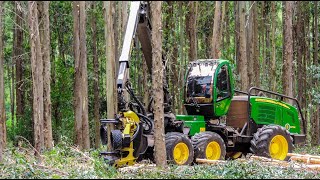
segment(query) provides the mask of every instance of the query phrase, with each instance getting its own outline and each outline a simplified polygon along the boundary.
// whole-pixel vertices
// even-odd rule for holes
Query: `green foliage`
[[[137,164],[138,166],[117,169],[110,167],[99,156],[99,152],[103,149],[91,150],[88,152],[82,152],[73,147],[62,138],[61,142],[55,146],[52,150],[45,151],[42,155],[43,162],[39,164],[33,155],[32,149],[26,141],[21,142],[19,147],[14,147],[10,145],[5,152],[4,160],[0,165],[0,178],[42,178],[46,179],[49,178],[53,179],[62,178],[67,179],[82,178],[95,179],[100,178],[107,179],[111,178],[124,179],[140,178],[141,179],[151,178],[174,179],[252,179],[263,179],[267,178],[271,179],[280,178],[290,179],[303,178],[320,178],[320,173],[317,171],[310,171],[303,169],[296,169],[292,166],[284,167],[268,164],[255,160],[239,161],[241,160],[230,160],[225,163],[213,165],[204,165],[204,164],[189,166],[182,166],[170,165],[165,168],[158,168],[151,164]],[[320,154],[320,147],[298,147],[295,152],[308,152],[311,154]]]

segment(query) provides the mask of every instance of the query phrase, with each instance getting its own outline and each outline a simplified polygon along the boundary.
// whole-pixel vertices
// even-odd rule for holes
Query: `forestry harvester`
[[[224,159],[229,158],[234,159],[239,157],[243,154],[251,153],[280,160],[288,160],[287,153],[292,152],[294,144],[300,144],[305,142],[306,128],[299,104],[297,99],[281,94],[253,87],[246,92],[234,90],[234,81],[229,60],[218,59],[200,59],[189,63],[184,88],[184,106],[188,115],[174,115],[171,110],[171,100],[166,82],[164,82],[164,122],[167,159],[170,163],[181,165],[188,165],[194,163],[196,158],[202,158],[212,160]],[[146,109],[135,95],[127,78],[132,44],[135,38],[139,39],[144,57],[150,74],[152,69],[151,25],[149,17],[149,6],[147,2],[141,1],[132,1],[130,8],[130,12],[123,44],[122,53],[119,60],[119,71],[117,79],[118,105],[118,112],[113,119],[100,119],[101,127],[100,131],[102,144],[107,144],[107,128],[109,123],[114,124],[115,129],[110,132],[112,151],[100,153],[109,164],[118,167],[125,165],[132,165],[138,160],[146,158],[153,159],[154,139],[154,122],[152,106],[152,97]],[[125,90],[129,93],[131,101],[127,102],[124,97]],[[295,106],[285,102],[284,99],[293,102]],[[266,94],[272,95],[275,99],[266,97]],[[235,97],[235,93],[242,94]]]

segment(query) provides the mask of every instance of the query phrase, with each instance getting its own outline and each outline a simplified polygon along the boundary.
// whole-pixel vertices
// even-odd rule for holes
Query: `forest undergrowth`
[[[149,162],[142,162],[138,163],[133,166],[116,169],[107,165],[99,156],[99,152],[104,149],[97,149],[86,151],[81,151],[74,147],[63,141],[55,146],[52,150],[44,151],[41,156],[41,162],[36,159],[34,155],[34,149],[28,141],[22,139],[17,146],[9,144],[4,153],[4,160],[0,166],[0,178],[34,178],[39,179],[43,178],[47,179],[66,178],[87,178],[91,179],[96,178],[143,178],[156,178],[173,179],[186,178],[190,179],[201,178],[228,179],[249,178],[283,178],[287,179],[306,178],[320,178],[320,171],[310,170],[295,167],[290,165],[286,167],[277,165],[271,165],[257,160],[249,159],[243,160],[243,158],[236,160],[229,160],[224,163],[212,165],[202,164],[190,166],[180,166],[170,165],[165,168],[160,168]],[[293,151],[297,153],[319,154],[320,150],[320,146],[314,147],[307,147],[298,147]]]

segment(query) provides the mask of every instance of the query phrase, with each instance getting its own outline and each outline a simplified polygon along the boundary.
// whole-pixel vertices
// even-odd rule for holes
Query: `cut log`
[[[196,162],[201,163],[215,164],[222,163],[226,163],[226,161],[220,160],[212,160],[204,159],[196,158]]]
[[[320,164],[320,159],[306,156],[305,157],[301,156],[292,156],[290,159],[294,161],[300,162],[299,161],[309,164]]]
[[[299,156],[304,157],[309,157],[316,158],[320,159],[320,156],[311,155],[307,154],[302,154],[292,153],[288,153],[287,156],[297,156],[301,157]]]
[[[282,163],[287,161],[283,161],[269,158],[260,156],[256,156],[254,155],[249,158],[260,160],[274,162],[281,162]]]
[[[306,166],[307,168],[308,169],[320,171],[320,165],[308,165]]]

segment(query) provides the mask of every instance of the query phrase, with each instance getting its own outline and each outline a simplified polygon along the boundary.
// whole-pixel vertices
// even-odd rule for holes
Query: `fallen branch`
[[[42,155],[41,154],[35,147],[33,147],[31,143],[25,138],[21,136],[17,135],[16,138],[20,138],[27,142],[30,147],[39,155],[40,159],[38,159],[42,162],[44,156]]]

